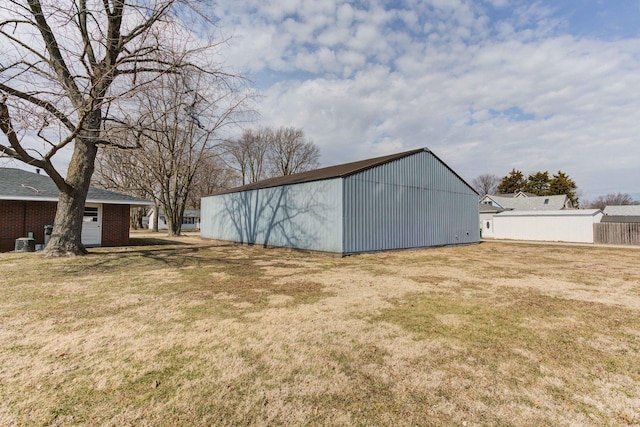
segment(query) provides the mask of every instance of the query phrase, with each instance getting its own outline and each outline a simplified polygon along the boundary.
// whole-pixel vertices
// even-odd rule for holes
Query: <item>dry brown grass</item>
[[[0,425],[568,425],[640,425],[640,251],[633,249],[500,243],[354,256],[346,258],[284,250],[228,245],[194,238],[156,239],[137,237],[142,246],[92,250],[89,256],[71,259],[47,259],[35,254],[0,254]]]

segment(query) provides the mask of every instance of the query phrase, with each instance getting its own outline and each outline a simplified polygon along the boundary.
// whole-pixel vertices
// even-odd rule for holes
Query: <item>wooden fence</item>
[[[629,245],[640,245],[640,223],[596,223],[594,226],[594,243]]]

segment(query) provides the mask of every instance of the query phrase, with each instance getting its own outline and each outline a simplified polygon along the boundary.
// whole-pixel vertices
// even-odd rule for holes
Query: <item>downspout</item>
[[[23,216],[23,220],[22,235],[17,237],[26,237],[27,232],[26,228],[27,208],[28,208],[27,201],[24,202]]]

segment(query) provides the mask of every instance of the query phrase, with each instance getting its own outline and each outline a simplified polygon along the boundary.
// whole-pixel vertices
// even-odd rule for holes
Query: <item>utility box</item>
[[[44,228],[44,246],[46,247],[50,239],[52,234],[53,226],[51,225],[45,225]]]
[[[27,237],[25,238],[20,238],[16,239],[15,246],[15,251],[18,252],[35,252],[35,241],[33,238]]]

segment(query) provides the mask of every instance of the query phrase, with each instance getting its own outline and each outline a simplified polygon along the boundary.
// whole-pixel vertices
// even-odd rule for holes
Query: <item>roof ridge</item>
[[[432,152],[426,147],[394,154],[334,165],[289,175],[269,178],[218,192],[211,195],[219,195],[251,190],[269,188],[283,185],[303,183],[335,178],[344,178],[399,159],[421,152]]]

